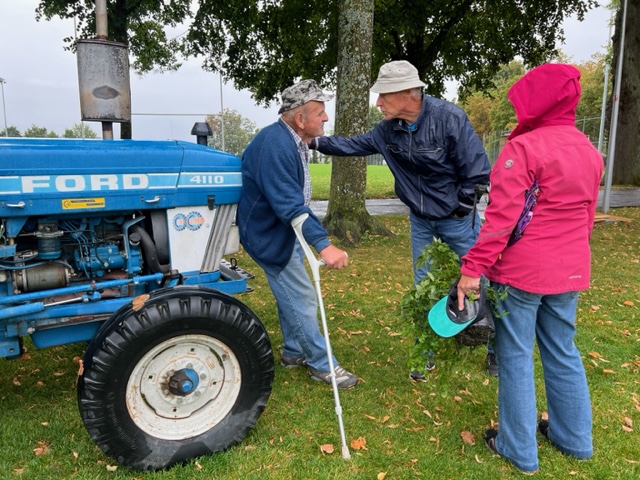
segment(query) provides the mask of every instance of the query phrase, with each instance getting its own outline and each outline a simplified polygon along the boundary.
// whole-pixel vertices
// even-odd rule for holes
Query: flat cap
[[[282,92],[282,104],[277,114],[280,114],[305,104],[310,101],[316,101],[323,102],[332,100],[334,95],[324,93],[322,90],[314,80],[303,80],[289,87]]]

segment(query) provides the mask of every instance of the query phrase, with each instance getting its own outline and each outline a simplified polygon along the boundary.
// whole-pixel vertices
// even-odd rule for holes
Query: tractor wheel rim
[[[232,409],[240,393],[242,382],[241,368],[237,358],[227,345],[211,336],[195,334],[176,336],[157,345],[147,352],[134,367],[127,384],[126,403],[129,414],[134,423],[142,430],[152,436],[168,440],[177,440],[194,437],[209,430],[219,423]],[[173,375],[180,370],[188,370],[198,375],[198,384],[186,395],[176,395],[171,392],[169,382]]]

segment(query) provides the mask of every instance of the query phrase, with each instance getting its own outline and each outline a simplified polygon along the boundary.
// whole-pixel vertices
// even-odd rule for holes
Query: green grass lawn
[[[485,347],[464,348],[428,376],[428,383],[410,383],[406,361],[413,339],[404,335],[397,305],[412,283],[407,216],[380,217],[395,234],[393,238],[367,237],[355,248],[349,249],[350,266],[342,271],[322,271],[322,287],[334,351],[341,364],[362,379],[355,389],[340,392],[347,442],[357,441],[362,448],[351,448],[352,460],[341,459],[339,430],[331,387],[311,381],[304,369],[288,370],[276,365],[272,395],[256,426],[241,443],[222,453],[201,458],[166,471],[144,474],[122,467],[102,453],[85,432],[76,404],[77,359],[83,355],[85,344],[36,350],[29,343],[28,354],[15,361],[0,360],[0,479],[334,479],[517,479],[523,476],[507,462],[492,455],[483,444],[482,433],[496,421],[496,380],[486,375],[484,368]],[[540,437],[540,479],[627,479],[640,477],[640,209],[617,209],[611,213],[633,219],[628,223],[598,223],[593,236],[593,287],[580,296],[577,342],[583,357],[592,394],[595,456],[591,461],[577,461],[558,452]],[[260,316],[270,335],[277,362],[281,344],[276,308],[262,271],[242,252],[237,263],[257,275],[251,283],[256,291],[239,296]],[[536,357],[538,410],[546,411],[540,365]],[[333,444],[334,454],[321,453],[320,445]]]
[[[395,198],[393,175],[387,166],[368,165],[367,170],[367,186],[365,195],[367,199]],[[310,164],[309,166],[312,182],[312,196],[313,200],[328,200],[329,196],[331,177],[331,164]]]

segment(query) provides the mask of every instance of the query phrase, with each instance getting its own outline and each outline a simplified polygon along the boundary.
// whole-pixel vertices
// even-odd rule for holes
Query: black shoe
[[[487,373],[492,376],[497,378],[499,375],[498,365],[496,361],[496,358],[494,353],[488,353],[486,357],[486,365]]]
[[[539,433],[548,439],[548,432],[549,424],[548,420],[540,420],[540,421],[537,428]]]
[[[307,365],[306,359],[302,357],[286,357],[283,353],[281,356],[281,360],[280,364],[284,367],[290,369],[288,368],[293,368]]]
[[[426,382],[426,377],[423,371],[418,370],[414,370],[410,372],[410,379],[414,381],[417,381]],[[424,367],[424,371],[429,372],[433,371],[436,367],[434,362],[430,362]]]

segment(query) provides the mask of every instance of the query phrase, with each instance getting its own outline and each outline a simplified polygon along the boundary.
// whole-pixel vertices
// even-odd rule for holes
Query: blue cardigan
[[[307,242],[319,252],[330,245],[327,234],[320,221],[304,203],[304,173],[297,147],[286,125],[281,120],[261,130],[245,149],[242,158],[242,176],[243,186],[238,208],[237,221],[242,245],[252,258],[265,270],[277,275],[291,258],[296,238],[291,222],[295,217],[308,212],[309,218],[303,223],[303,234]]]

